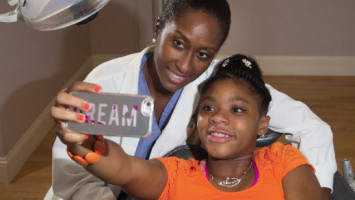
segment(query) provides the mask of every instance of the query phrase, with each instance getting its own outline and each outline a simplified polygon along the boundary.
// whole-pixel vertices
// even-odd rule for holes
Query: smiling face
[[[217,19],[213,16],[202,11],[189,10],[182,14],[173,22],[168,22],[158,34],[156,48],[154,53],[155,73],[159,77],[155,78],[156,83],[169,92],[174,92],[183,87],[194,80],[199,76],[207,69],[220,47],[222,39],[222,32]]]
[[[254,150],[257,136],[266,133],[268,127],[269,117],[260,114],[257,96],[248,89],[249,84],[245,80],[226,78],[217,80],[209,87],[201,97],[198,113],[197,126],[200,140],[204,149],[209,153],[210,158],[219,159],[234,159],[252,154]]]

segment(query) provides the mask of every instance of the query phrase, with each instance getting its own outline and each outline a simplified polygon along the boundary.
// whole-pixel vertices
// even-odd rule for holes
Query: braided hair
[[[201,96],[206,92],[215,81],[223,79],[229,78],[237,80],[243,80],[248,86],[248,88],[253,95],[256,95],[259,103],[259,110],[261,114],[266,115],[271,99],[271,96],[268,90],[265,86],[265,84],[262,78],[262,73],[257,63],[253,58],[241,54],[237,54],[232,56],[221,61],[216,67],[214,74],[208,79],[200,85],[199,90]]]

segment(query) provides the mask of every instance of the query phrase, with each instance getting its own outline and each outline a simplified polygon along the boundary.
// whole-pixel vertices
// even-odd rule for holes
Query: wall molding
[[[334,57],[312,56],[255,56],[259,63],[265,75],[289,75],[302,76],[306,75],[323,76],[355,76],[355,57],[350,56],[346,57]],[[55,124],[50,116],[50,109],[54,102],[54,98],[33,123],[9,153],[6,157],[0,157],[0,183],[10,183],[16,176],[31,155],[53,126]],[[119,55],[99,54],[90,56],[62,88],[65,88],[71,85],[74,81],[83,79],[94,67],[101,63],[116,57]],[[218,55],[217,58],[221,59],[228,56]]]
[[[54,125],[54,122],[50,115],[51,108],[54,103],[54,97],[49,104],[45,108],[42,112],[26,131],[20,139],[5,157],[0,157],[0,184],[7,184],[11,183],[21,169],[38,146],[46,136],[51,129]],[[93,64],[93,58],[89,57],[83,64],[74,74],[63,87],[64,88],[68,87],[74,82],[78,80],[82,80],[86,75],[92,68]]]
[[[355,56],[254,56],[258,62],[265,76],[266,75],[278,75],[301,76],[355,76]],[[98,54],[92,56],[93,58],[94,66],[111,59],[119,57],[118,55],[108,54]],[[229,56],[223,55],[217,55],[216,58],[220,60]]]

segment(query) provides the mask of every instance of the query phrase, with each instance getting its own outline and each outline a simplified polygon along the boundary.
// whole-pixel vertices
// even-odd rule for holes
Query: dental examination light
[[[96,16],[98,11],[107,4],[109,0],[8,0],[9,6],[16,6],[16,8],[12,11],[4,14],[0,14],[0,22],[5,22],[9,23],[16,22],[22,19],[30,27],[35,30],[43,31],[47,31],[61,29],[69,26],[75,24],[82,24],[88,21]]]

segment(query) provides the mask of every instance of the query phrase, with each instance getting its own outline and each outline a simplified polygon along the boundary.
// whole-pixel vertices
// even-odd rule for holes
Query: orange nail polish
[[[87,111],[90,109],[90,104],[88,103],[84,103],[84,110]]]
[[[95,86],[94,89],[95,92],[98,93],[103,89],[99,86]]]
[[[83,122],[85,120],[85,116],[83,114],[79,114],[77,118],[78,118],[78,120]]]

